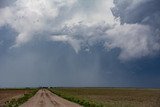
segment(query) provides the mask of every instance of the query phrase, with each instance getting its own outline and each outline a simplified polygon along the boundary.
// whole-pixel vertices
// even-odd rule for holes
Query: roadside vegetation
[[[6,102],[5,107],[17,107],[24,103],[25,102],[33,96],[35,95],[38,90],[39,89],[27,89],[25,90],[29,90],[31,91],[25,94],[21,96],[23,97],[17,98],[19,99],[15,99],[13,98],[12,100],[5,102],[5,104]]]
[[[84,106],[85,107],[160,107],[160,90],[158,89],[141,89],[123,88],[51,88],[50,90],[54,93],[66,99],[74,102]]]
[[[84,106],[85,107],[103,107],[103,105],[98,102],[92,101],[87,99],[83,97],[83,98],[78,96],[78,92],[76,96],[76,94],[72,95],[71,93],[68,93],[61,89],[59,91],[59,87],[58,89],[56,88],[52,89],[50,89],[50,91],[59,96],[70,101],[77,103]]]
[[[8,101],[9,101],[14,98],[15,99],[16,99],[27,93],[31,92],[33,90],[26,88],[1,88],[0,91],[0,107],[4,107],[5,106],[5,102]]]

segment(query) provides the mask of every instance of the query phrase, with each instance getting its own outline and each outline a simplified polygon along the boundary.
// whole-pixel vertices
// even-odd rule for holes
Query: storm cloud
[[[150,9],[148,13],[151,16],[140,14],[144,11],[147,11],[148,4],[151,2],[152,5],[157,4],[150,0],[145,0],[138,1],[134,0],[124,1],[125,0],[115,1],[111,0],[105,1],[102,0],[98,1],[81,1],[73,0],[67,1],[63,0],[59,1],[43,0],[36,1],[28,0],[16,0],[12,5],[1,8],[0,11],[1,16],[0,25],[1,26],[7,25],[14,29],[18,34],[16,37],[15,44],[11,47],[18,47],[23,44],[31,40],[33,36],[42,35],[46,37],[49,40],[65,42],[71,45],[77,53],[81,49],[82,45],[86,44],[90,45],[105,39],[105,46],[108,48],[121,48],[120,59],[127,59],[138,58],[142,56],[150,55],[156,51],[159,51],[159,26],[158,22],[152,22],[149,20],[158,19],[159,12],[152,12],[159,8]],[[126,45],[126,38],[131,41],[129,45]],[[116,47],[115,43],[121,42]],[[120,33],[114,33],[117,29]],[[132,49],[133,53],[129,51]],[[141,11],[137,11],[138,8]],[[138,43],[139,47],[136,47]],[[114,46],[110,45],[114,44]]]
[[[73,81],[75,85],[77,81],[81,85],[95,85],[103,86],[104,84],[108,84],[112,85],[112,83],[118,85],[117,81],[121,82],[128,81],[133,72],[137,72],[131,70],[136,63],[147,58],[154,58],[159,56],[160,48],[160,6],[159,8],[160,2],[157,0],[33,0],[1,0],[0,5],[0,72],[5,76],[1,76],[1,84],[5,84],[5,80],[9,84],[13,84],[8,81],[25,80],[21,83],[16,83],[22,86],[24,81],[29,84],[33,82],[41,84],[38,81],[42,79],[47,81],[42,81],[43,84],[54,84],[50,81],[55,81],[57,85],[62,85],[60,82],[67,81],[63,85],[69,86]],[[11,71],[16,72],[10,80],[6,80],[5,78]],[[117,80],[112,80],[111,76],[117,78]],[[62,80],[58,77],[65,75]],[[17,74],[21,75],[16,80]],[[138,66],[137,71],[141,71]],[[22,77],[26,74],[25,78]],[[127,86],[129,83],[126,83]],[[109,82],[105,81],[109,80]]]

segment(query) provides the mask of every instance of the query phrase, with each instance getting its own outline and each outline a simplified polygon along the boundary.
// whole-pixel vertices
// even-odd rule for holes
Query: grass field
[[[28,94],[33,92],[33,89],[0,89],[0,107],[5,107],[11,105],[13,105],[9,107],[16,107],[14,105],[16,104],[14,103],[19,103],[23,101],[24,102],[27,100],[28,96]]]
[[[158,89],[140,89],[124,88],[126,89],[120,88],[53,88],[52,91],[53,92],[62,97],[71,101],[73,101],[80,104],[85,106],[86,107],[160,107],[160,90]]]

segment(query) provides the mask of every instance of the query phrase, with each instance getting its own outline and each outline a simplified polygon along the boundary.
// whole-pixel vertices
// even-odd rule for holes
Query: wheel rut
[[[75,103],[71,102],[56,95],[49,91],[50,90],[44,89],[40,89],[35,95],[26,102],[19,107],[83,107]]]

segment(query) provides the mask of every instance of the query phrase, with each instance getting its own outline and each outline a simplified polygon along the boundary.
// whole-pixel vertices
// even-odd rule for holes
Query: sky
[[[0,0],[0,87],[32,87],[51,86],[55,87],[59,86],[76,87],[149,87],[160,88],[160,9],[160,0],[33,0]]]

